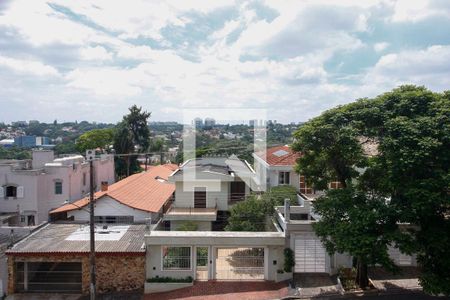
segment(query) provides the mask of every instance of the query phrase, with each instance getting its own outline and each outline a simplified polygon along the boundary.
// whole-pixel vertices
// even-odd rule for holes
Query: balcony
[[[246,194],[245,196],[245,192],[243,193],[231,193],[230,192],[228,201],[230,205],[232,205],[243,200],[245,200]]]
[[[184,220],[201,221],[216,221],[217,217],[217,207],[207,208],[180,207],[171,206],[165,214],[164,213],[163,220],[166,221],[172,221],[176,220],[180,221]]]

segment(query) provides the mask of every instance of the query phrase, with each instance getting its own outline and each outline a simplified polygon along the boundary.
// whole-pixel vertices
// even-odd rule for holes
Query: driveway
[[[289,292],[287,283],[262,282],[252,282],[244,281],[238,282],[216,281],[204,281],[200,282],[195,282],[193,286],[173,291],[161,293],[147,294],[143,298],[150,300],[156,299],[161,300],[169,299],[202,300],[262,300],[279,299],[288,296]]]
[[[337,282],[336,276],[329,276],[328,274],[306,273],[299,274],[294,274],[294,284],[298,291],[297,296],[301,298],[306,298],[322,296],[327,296],[340,295],[340,291]]]
[[[382,291],[410,290],[421,290],[418,278],[420,273],[417,267],[400,267],[400,273],[396,274],[395,275],[379,267],[374,268],[369,268],[369,277],[377,290]]]

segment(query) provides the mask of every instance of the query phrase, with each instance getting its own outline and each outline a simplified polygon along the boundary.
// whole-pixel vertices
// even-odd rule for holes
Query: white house
[[[222,157],[210,157],[193,159],[187,161],[169,177],[169,181],[175,184],[175,197],[172,207],[164,215],[165,226],[171,228],[172,230],[185,221],[195,221],[200,230],[211,230],[213,223],[222,212],[228,211],[229,207],[235,203],[244,199],[255,185],[255,175],[254,171],[248,163],[239,159],[235,155],[228,158]]]
[[[124,224],[143,223],[150,221],[155,222],[159,220],[163,213],[167,211],[172,203],[175,186],[173,183],[168,182],[168,177],[178,166],[171,164],[152,166],[145,172],[134,174],[109,186],[103,185],[101,191],[96,192],[94,196],[95,200],[95,205],[94,214],[96,223],[120,223]],[[90,217],[88,203],[89,205],[89,196],[62,206],[50,212],[54,219],[66,219],[76,221],[88,222]]]
[[[82,156],[78,155],[55,159],[53,151],[49,150],[34,150],[32,154],[32,160],[0,160],[0,211],[10,216],[8,223],[12,225],[34,225],[47,221],[49,211],[60,206],[63,202],[81,199],[89,190],[89,165]],[[114,183],[114,158],[109,155],[102,155],[94,160],[94,174],[96,190],[99,190],[102,182],[110,184]]]
[[[300,153],[294,152],[289,146],[285,145],[283,146],[278,146],[269,148],[265,151],[259,152],[253,154],[254,160],[255,170],[259,180],[261,183],[265,183],[267,188],[282,185],[291,185],[300,190],[300,176],[293,170],[297,159],[300,157]]]

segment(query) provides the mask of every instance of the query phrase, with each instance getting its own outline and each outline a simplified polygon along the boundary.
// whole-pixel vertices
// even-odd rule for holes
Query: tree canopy
[[[296,167],[316,188],[327,189],[327,183],[334,180],[341,181],[343,190],[327,190],[325,195],[316,201],[315,209],[323,218],[314,225],[316,232],[330,252],[347,252],[359,259],[360,272],[364,273],[367,265],[377,263],[393,270],[392,262],[387,256],[387,246],[394,245],[407,254],[415,253],[422,268],[421,283],[426,292],[450,294],[450,244],[449,195],[450,177],[449,173],[450,157],[450,92],[434,93],[423,87],[406,85],[372,99],[361,99],[353,103],[332,109],[304,124],[295,134],[294,149],[303,153]],[[358,274],[360,286],[367,284],[367,274]],[[369,153],[367,146],[375,147],[375,153]],[[398,226],[407,222],[410,226]]]
[[[137,156],[131,154],[137,152],[143,152],[148,150],[150,142],[150,131],[147,123],[151,113],[142,110],[142,108],[134,105],[129,108],[129,113],[123,117],[123,119],[116,127],[113,142],[114,150],[119,156],[116,160],[116,172],[119,177],[128,176],[139,171],[140,167],[137,161]]]
[[[95,149],[99,148],[103,150],[107,149],[107,147],[111,145],[113,141],[114,133],[114,129],[110,128],[105,129],[94,129],[84,133],[76,140],[76,145],[79,152],[83,153],[89,149]]]

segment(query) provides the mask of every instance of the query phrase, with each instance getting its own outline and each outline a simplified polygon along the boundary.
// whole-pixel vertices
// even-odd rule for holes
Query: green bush
[[[284,251],[284,271],[288,273],[292,272],[292,270],[295,264],[294,255],[293,250],[292,250],[289,248],[285,248]]]
[[[189,283],[193,282],[193,278],[190,276],[189,276],[185,278],[181,278],[163,277],[157,277],[149,278],[148,277],[147,282],[152,283]]]
[[[198,224],[192,221],[185,221],[176,229],[179,231],[197,231],[198,227]]]

